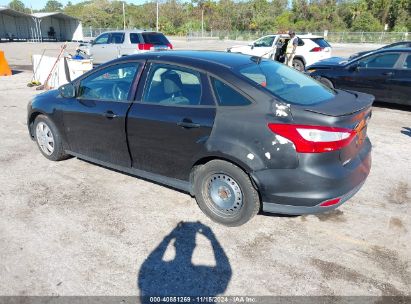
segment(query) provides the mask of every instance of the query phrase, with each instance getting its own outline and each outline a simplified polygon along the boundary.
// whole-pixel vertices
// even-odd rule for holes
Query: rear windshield
[[[322,38],[311,38],[312,42],[313,41],[321,47],[325,48],[326,47],[330,47],[330,45],[327,41]]]
[[[169,42],[165,36],[163,34],[159,33],[142,33],[143,38],[145,43],[148,43],[156,45],[165,45],[169,44]]]
[[[253,63],[238,68],[237,72],[249,79],[262,88],[266,89],[275,96],[289,103],[301,105],[308,105],[320,103],[332,99],[335,95],[334,91],[324,86],[313,79],[312,78],[282,64],[274,61],[263,61],[259,64]]]

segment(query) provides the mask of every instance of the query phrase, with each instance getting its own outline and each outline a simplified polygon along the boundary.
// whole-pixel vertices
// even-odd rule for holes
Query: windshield
[[[332,99],[335,95],[334,91],[322,85],[310,77],[306,75],[275,61],[263,61],[259,64],[253,63],[238,68],[237,72],[251,80],[257,85],[266,89],[272,93],[275,96],[289,103],[301,105],[308,105],[320,103]]]

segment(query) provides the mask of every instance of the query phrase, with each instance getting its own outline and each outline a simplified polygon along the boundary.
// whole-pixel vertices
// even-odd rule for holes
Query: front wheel
[[[318,80],[318,81],[323,84],[332,89],[334,89],[334,85],[333,84],[329,79],[322,77]]]
[[[293,61],[293,65],[294,69],[299,70],[297,71],[303,72],[305,69],[304,63],[299,59],[294,59]]]
[[[56,127],[52,121],[47,117],[43,115],[36,116],[33,126],[35,139],[37,143],[38,147],[40,151],[47,159],[55,161],[66,159],[68,155],[64,153],[61,137]]]
[[[198,168],[195,173],[194,188],[196,200],[201,210],[214,221],[227,226],[239,226],[245,223],[258,213],[260,206],[260,202],[257,190],[254,187],[248,175],[242,169],[231,163],[220,160],[213,160]]]

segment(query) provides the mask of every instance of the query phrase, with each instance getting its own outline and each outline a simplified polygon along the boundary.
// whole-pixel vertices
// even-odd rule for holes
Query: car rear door
[[[77,86],[77,93],[75,98],[67,99],[63,99],[63,119],[64,127],[70,150],[76,154],[112,164],[129,167],[131,166],[130,156],[128,150],[125,127],[126,123],[126,115],[135,93],[135,84],[142,67],[144,63],[136,61],[132,61],[124,63],[120,63],[103,68],[78,81]]]
[[[383,53],[373,54],[363,58],[353,63],[346,68],[344,76],[338,78],[337,88],[340,88],[354,90],[374,95],[377,101],[390,102],[392,98],[391,84],[390,82],[394,75],[397,62],[400,57],[400,53],[396,52],[385,52]]]
[[[106,49],[106,51],[105,55],[107,59],[106,61],[112,60],[121,57],[121,49],[123,45],[125,38],[125,33],[123,32],[113,32],[111,33],[110,34],[109,43]]]
[[[404,52],[401,57],[398,61],[392,76],[388,80],[391,93],[390,96],[391,96],[390,100],[391,102],[405,105],[411,105],[411,52]]]
[[[132,161],[132,167],[138,169],[182,180],[188,180],[193,162],[205,151],[205,144],[211,133],[213,127],[216,110],[207,77],[203,73],[187,68],[169,64],[152,62],[145,71],[140,83],[135,103],[131,107],[128,115],[127,124],[128,139]]]

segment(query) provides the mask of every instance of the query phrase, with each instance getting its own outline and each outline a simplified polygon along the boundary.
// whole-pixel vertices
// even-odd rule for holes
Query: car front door
[[[374,54],[361,59],[353,63],[346,68],[343,75],[337,79],[337,87],[347,89],[354,90],[374,95],[377,101],[390,102],[391,96],[391,91],[390,80],[394,74],[396,64],[400,56],[400,53],[384,53]]]
[[[107,49],[109,45],[109,33],[103,33],[94,40],[91,47],[91,53],[90,51],[94,63],[100,64],[105,62],[108,61],[109,55],[107,55]]]
[[[197,156],[203,153],[205,149],[205,144],[212,130],[216,111],[208,80],[205,75],[197,71],[178,66],[160,63],[151,63],[149,68],[146,68],[140,83],[136,99],[129,111],[127,123],[128,138],[133,168],[150,172],[168,177],[187,181],[193,164]]]
[[[134,96],[135,91],[134,84],[139,74],[142,64],[138,62],[128,62],[109,66],[102,69],[98,70],[85,78],[80,80],[77,86],[77,93],[75,98],[63,100],[63,121],[66,135],[70,149],[73,152],[97,160],[117,165],[130,167],[131,163],[127,145],[126,133],[125,129],[127,112]]]
[[[250,55],[259,56],[270,57],[272,52],[274,51],[275,53],[275,47],[274,42],[275,44],[276,36],[274,35],[269,35],[271,36],[266,36],[259,39],[255,41],[250,52]]]
[[[392,76],[389,80],[390,87],[391,91],[391,102],[406,105],[411,105],[411,97],[410,99],[411,93],[411,52],[409,53],[403,53],[401,58],[397,63],[396,68]]]

